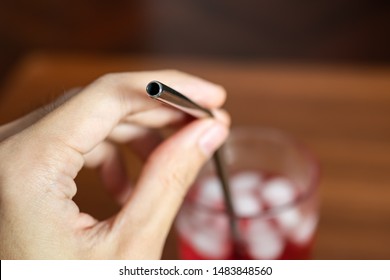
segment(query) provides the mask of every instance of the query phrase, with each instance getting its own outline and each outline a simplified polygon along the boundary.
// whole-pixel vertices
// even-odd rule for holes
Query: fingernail
[[[206,131],[201,137],[199,141],[199,144],[200,148],[204,154],[208,157],[210,157],[218,147],[222,145],[222,144],[226,139],[228,135],[228,131],[227,127],[219,123],[216,123]]]

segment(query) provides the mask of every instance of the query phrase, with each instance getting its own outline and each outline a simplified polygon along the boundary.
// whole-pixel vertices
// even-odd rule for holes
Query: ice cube
[[[274,178],[264,183],[262,194],[264,201],[273,207],[282,205],[293,201],[295,195],[294,188],[291,182],[284,178]]]
[[[317,225],[318,220],[318,216],[315,214],[308,214],[302,218],[300,223],[290,232],[290,237],[293,242],[299,244],[304,244],[310,241],[310,240],[313,236]]]
[[[261,174],[256,172],[246,171],[235,174],[230,181],[230,185],[233,197],[233,203],[234,209],[237,215],[241,217],[249,216],[254,215],[260,212],[262,208],[261,202],[258,197],[255,196],[256,190],[260,187],[262,180]]]
[[[232,249],[229,243],[230,234],[229,231],[229,221],[227,216],[222,213],[218,213],[206,211],[202,211],[198,209],[193,209],[185,205],[184,205],[180,211],[176,219],[176,227],[180,236],[184,239],[197,251],[207,259],[222,259],[227,257]]]
[[[220,215],[214,215],[210,223],[206,226],[202,227],[198,227],[186,236],[189,237],[189,241],[196,250],[202,255],[206,258],[211,259],[224,259],[229,255],[231,248],[229,245],[229,235],[228,220],[226,216]]]
[[[237,193],[234,197],[233,202],[234,210],[236,215],[240,217],[246,217],[255,215],[261,212],[262,208],[262,204],[259,198],[251,193]]]
[[[277,259],[281,255],[284,248],[284,240],[280,233],[271,224],[266,221],[260,220],[255,220],[250,222],[249,222],[246,235],[248,243],[248,251],[251,256],[256,259]]]
[[[208,205],[212,205],[219,204],[223,202],[223,195],[221,183],[217,177],[209,177],[202,181],[201,180],[199,193],[198,200]]]
[[[276,214],[275,219],[276,222],[283,232],[288,232],[298,227],[302,219],[302,215],[298,209],[294,207],[282,211],[282,212]]]
[[[231,178],[230,183],[230,187],[232,188],[232,192],[238,193],[239,192],[250,192],[255,190],[260,186],[262,182],[262,177],[260,173],[247,171],[246,172],[242,172],[238,173]]]

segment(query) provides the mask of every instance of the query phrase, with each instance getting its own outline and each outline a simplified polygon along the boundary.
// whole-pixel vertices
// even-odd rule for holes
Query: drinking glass
[[[319,216],[318,189],[319,167],[316,160],[306,147],[285,133],[276,129],[257,127],[238,127],[232,129],[231,134],[223,148],[225,162],[229,176],[229,182],[233,205],[241,242],[239,253],[234,245],[229,225],[229,217],[226,212],[221,184],[214,170],[214,166],[209,162],[200,173],[187,195],[176,220],[179,254],[182,259],[310,259]]]

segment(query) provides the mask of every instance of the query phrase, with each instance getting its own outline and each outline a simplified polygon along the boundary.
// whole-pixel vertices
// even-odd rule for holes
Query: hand
[[[73,92],[54,103],[0,128],[0,225],[1,259],[156,259],[160,257],[167,234],[185,194],[200,168],[228,135],[229,118],[223,111],[216,109],[224,103],[225,93],[221,87],[192,76],[175,71],[157,71],[151,72],[109,74],[102,77],[77,93]],[[78,189],[74,180],[82,167],[98,168],[108,189],[122,204],[121,210],[108,220],[98,221],[86,213],[81,213],[72,199]],[[161,142],[154,129],[183,123],[184,114],[148,98],[144,90],[148,82],[157,78],[217,113],[217,120],[211,119],[194,120],[183,125],[171,136]],[[127,143],[146,161],[138,182],[132,187],[114,143]]]

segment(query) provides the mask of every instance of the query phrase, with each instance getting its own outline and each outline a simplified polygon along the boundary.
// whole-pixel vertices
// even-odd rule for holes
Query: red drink
[[[230,236],[228,218],[224,211],[224,202],[218,179],[212,176],[204,177],[192,187],[177,219],[177,227],[179,235],[179,251],[182,259],[309,259],[317,221],[317,212],[315,208],[315,202],[285,177],[273,174],[246,170],[232,174],[230,184],[234,207],[238,221],[240,233],[243,240],[240,253],[234,251],[233,241]]]

